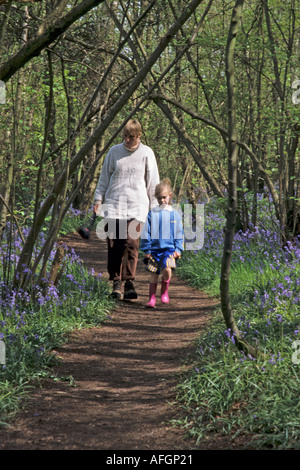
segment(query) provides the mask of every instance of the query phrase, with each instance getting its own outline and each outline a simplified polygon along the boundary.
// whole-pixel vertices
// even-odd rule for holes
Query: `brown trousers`
[[[127,221],[114,220],[109,222],[106,226],[105,230],[107,233],[107,268],[110,280],[135,280],[139,249],[139,239],[143,224],[139,223],[132,219]],[[134,233],[134,237],[130,236],[131,232],[129,225],[130,223]]]

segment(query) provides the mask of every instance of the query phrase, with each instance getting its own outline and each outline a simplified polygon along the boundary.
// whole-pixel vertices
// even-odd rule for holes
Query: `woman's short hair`
[[[130,119],[126,124],[123,129],[123,134],[129,135],[133,135],[137,136],[141,134],[142,130],[141,125],[139,121],[135,119]]]

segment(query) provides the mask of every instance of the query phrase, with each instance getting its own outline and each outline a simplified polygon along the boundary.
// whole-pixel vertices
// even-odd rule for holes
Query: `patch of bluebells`
[[[232,265],[246,264],[249,271],[253,272],[253,277],[249,284],[250,298],[245,301],[242,310],[246,310],[247,315],[242,315],[236,320],[242,336],[252,344],[266,348],[272,351],[272,343],[274,345],[279,336],[289,344],[299,336],[300,292],[300,239],[288,244],[283,249],[281,245],[279,227],[274,221],[275,219],[269,209],[268,201],[261,197],[259,202],[269,210],[260,212],[260,219],[256,227],[250,225],[247,231],[239,231],[234,237],[232,255]],[[196,273],[204,282],[208,279],[214,280],[220,276],[221,262],[223,254],[225,217],[223,208],[211,202],[205,205],[205,224],[204,244],[201,250],[193,252],[186,252],[182,258],[191,266],[195,266]],[[276,352],[271,354],[270,364],[277,364],[283,361],[283,357]],[[228,341],[225,346],[234,343],[234,337],[228,329],[221,333]],[[213,351],[213,345],[208,348]],[[198,351],[203,354],[203,349]],[[205,273],[210,270],[209,274]]]
[[[63,311],[64,304],[72,301],[70,294],[74,293],[77,298],[77,311],[82,311],[82,308],[86,306],[91,295],[91,288],[88,284],[90,280],[96,274],[91,269],[89,273],[86,272],[80,259],[73,249],[68,249],[66,256],[67,260],[65,266],[66,272],[57,286],[50,286],[45,293],[41,287],[37,285],[31,285],[29,290],[15,289],[13,286],[11,273],[9,276],[5,272],[5,267],[10,263],[10,272],[13,272],[19,260],[19,254],[23,244],[19,232],[15,230],[12,245],[8,240],[5,234],[0,247],[0,257],[2,261],[2,271],[0,268],[0,338],[7,344],[17,344],[32,341],[32,335],[28,334],[34,316],[38,316],[42,309],[50,314],[54,311],[59,313]],[[41,231],[38,241],[38,246],[41,247],[44,243],[46,239],[46,234]],[[54,246],[49,258],[49,265],[51,265],[56,252],[56,246]],[[36,354],[40,355],[42,352],[42,346],[36,346]],[[28,233],[28,228],[22,228],[24,239]],[[29,268],[24,265],[24,272],[29,272]],[[7,228],[7,237],[9,237],[9,225]],[[39,339],[35,336],[35,343]]]
[[[291,319],[297,317],[300,312],[299,306],[300,302],[300,256],[299,241],[292,246],[290,244],[282,251],[269,256],[271,262],[268,266],[268,275],[265,277],[267,282],[264,282],[264,272],[259,273],[262,283],[254,292],[253,302],[257,309],[266,317],[274,317],[278,319],[288,318]]]

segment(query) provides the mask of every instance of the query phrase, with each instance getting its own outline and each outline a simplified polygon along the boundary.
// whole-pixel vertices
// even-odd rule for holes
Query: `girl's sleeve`
[[[174,211],[175,221],[176,219],[174,238],[175,251],[181,253],[183,250],[184,232],[183,229],[182,220],[180,215],[178,211]]]
[[[147,219],[144,225],[141,236],[141,243],[140,247],[143,252],[147,254],[147,253],[151,253],[151,236],[150,238],[151,230],[151,210],[148,215]]]

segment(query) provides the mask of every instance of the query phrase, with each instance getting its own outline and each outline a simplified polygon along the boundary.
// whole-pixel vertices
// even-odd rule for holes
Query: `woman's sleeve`
[[[110,168],[111,164],[111,152],[110,149],[104,161],[101,173],[98,181],[97,186],[95,191],[94,202],[95,203],[103,202],[105,195],[109,182],[111,174]]]
[[[149,200],[149,207],[150,209],[156,206],[157,205],[157,201],[155,197],[155,188],[158,183],[159,185],[159,173],[157,164],[156,159],[154,153],[150,147],[149,148],[149,152],[148,152],[146,168],[145,176],[145,180],[147,192]]]

